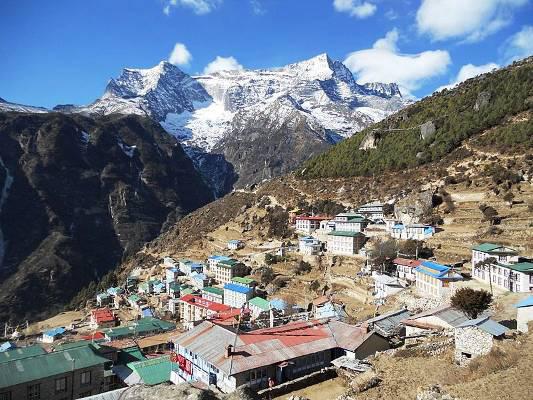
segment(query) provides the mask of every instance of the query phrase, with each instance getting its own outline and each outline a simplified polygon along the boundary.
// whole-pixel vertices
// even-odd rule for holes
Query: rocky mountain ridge
[[[348,137],[412,102],[403,98],[396,83],[379,83],[357,84],[351,72],[339,61],[332,61],[326,53],[307,60],[274,69],[256,70],[222,71],[211,74],[191,77],[172,64],[165,61],[150,69],[124,69],[118,78],[110,80],[103,96],[86,107],[59,106],[57,111],[104,115],[113,113],[147,115],[161,124],[166,131],[178,138],[217,195],[222,195],[233,188],[257,182],[264,177],[275,176],[294,168],[317,151],[316,142],[320,141],[320,150]],[[287,158],[266,159],[258,172],[257,157],[262,154],[256,144],[259,135],[263,145],[272,142],[271,150],[284,146]],[[245,156],[234,157],[240,151],[237,142],[246,142],[250,147]],[[304,131],[295,130],[304,125]],[[282,163],[279,169],[272,166]],[[308,141],[312,144],[307,148]]]
[[[20,113],[0,113],[0,305],[0,321],[29,319],[57,312],[83,287],[92,281],[100,279],[125,257],[136,252],[144,243],[154,238],[186,214],[212,200],[211,193],[176,140],[150,119],[137,116],[109,116],[93,118],[57,113],[30,114]]]

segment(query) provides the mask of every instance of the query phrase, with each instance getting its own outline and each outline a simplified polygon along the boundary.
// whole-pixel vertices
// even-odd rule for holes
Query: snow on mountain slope
[[[41,107],[31,106],[14,103],[9,102],[1,98],[0,99],[0,111],[13,112],[24,112],[43,113],[50,112],[45,108]]]
[[[403,99],[396,84],[373,83],[359,86],[350,71],[339,61],[332,61],[325,53],[310,59],[275,69],[261,70],[224,71],[206,75],[191,77],[172,64],[163,62],[151,69],[124,69],[119,78],[110,80],[103,96],[88,107],[76,110],[80,112],[101,113],[127,113],[147,115],[160,122],[167,131],[177,137],[185,146],[207,152],[211,151],[222,139],[232,131],[236,114],[241,121],[270,108],[280,98],[293,99],[285,105],[312,119],[311,125],[316,124],[340,137],[348,137],[406,105],[410,101]],[[281,124],[286,116],[281,114],[276,117]],[[281,110],[287,107],[273,107]]]

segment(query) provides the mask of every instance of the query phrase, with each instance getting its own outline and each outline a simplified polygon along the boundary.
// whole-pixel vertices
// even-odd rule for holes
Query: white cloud
[[[468,42],[476,42],[497,31],[511,22],[513,13],[517,7],[526,4],[529,0],[423,0],[417,12],[417,26],[420,33],[427,34],[437,41],[453,38],[460,38]]]
[[[250,4],[252,8],[252,12],[256,15],[262,15],[266,13],[266,11],[261,2],[262,1],[256,0],[250,0]]]
[[[505,55],[508,63],[512,62],[519,59],[527,57],[533,55],[533,26],[528,26],[526,25],[518,32],[510,37],[506,42],[504,46],[505,48]]]
[[[348,55],[344,63],[357,77],[358,83],[377,82],[382,82],[386,83],[393,82],[397,83],[405,94],[420,88],[424,81],[431,78],[445,73],[451,61],[449,53],[443,50],[427,51],[415,54],[404,54],[399,52],[397,44],[399,37],[398,31],[394,29],[383,38],[376,41],[372,48],[353,52]]]
[[[489,72],[500,67],[495,63],[488,63],[486,64],[477,66],[472,64],[467,64],[462,66],[456,77],[447,85],[439,87],[436,91],[440,91],[444,89],[450,89],[454,87],[458,84],[476,76]]]
[[[193,12],[199,15],[203,15],[209,13],[222,3],[222,0],[171,0],[164,6],[163,12],[168,15],[170,11],[170,6],[181,6],[189,8],[193,10]]]
[[[232,56],[228,57],[224,57],[218,56],[214,60],[209,63],[204,69],[203,74],[209,74],[221,71],[236,70],[242,70],[244,69],[242,65],[238,63],[238,61]]]
[[[170,55],[168,60],[171,64],[178,65],[187,66],[192,59],[192,55],[183,43],[176,43]]]
[[[357,0],[334,0],[333,3],[334,9],[339,12],[343,12],[347,13],[351,16],[363,19],[371,16],[375,13],[377,9],[376,5],[365,1]]]

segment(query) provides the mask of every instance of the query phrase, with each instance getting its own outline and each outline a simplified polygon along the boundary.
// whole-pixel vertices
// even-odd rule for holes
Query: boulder
[[[479,93],[474,106],[474,111],[478,111],[485,107],[489,104],[491,97],[491,93],[486,91],[483,91]]]
[[[423,141],[424,140],[433,136],[436,132],[436,127],[433,121],[432,122],[431,120],[426,122],[420,126],[420,137]]]

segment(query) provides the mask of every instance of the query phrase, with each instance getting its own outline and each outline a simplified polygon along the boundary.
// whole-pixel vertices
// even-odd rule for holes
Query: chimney
[[[233,346],[230,344],[226,346],[225,351],[224,357],[227,358],[229,358],[232,354]]]

